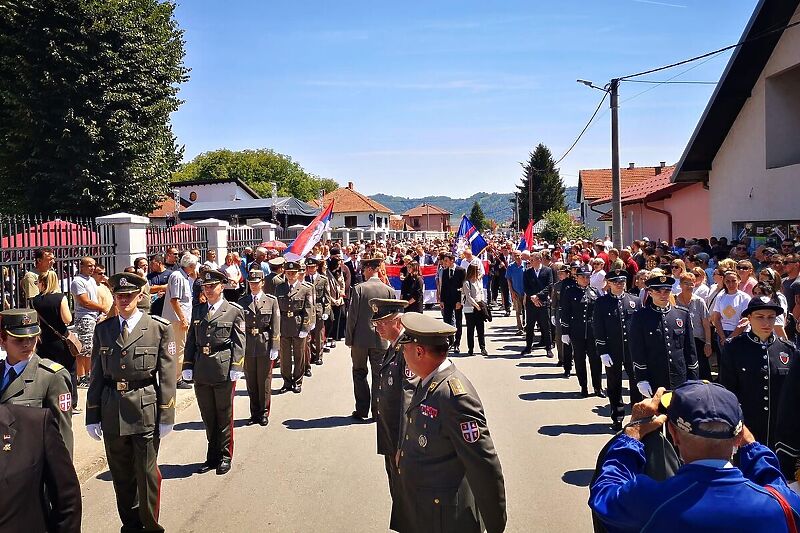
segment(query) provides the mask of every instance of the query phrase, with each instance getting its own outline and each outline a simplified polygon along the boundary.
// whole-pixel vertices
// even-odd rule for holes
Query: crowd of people
[[[53,249],[36,249],[34,267],[19,280],[29,309],[2,312],[0,343],[7,353],[0,384],[0,401],[50,408],[68,453],[72,453],[72,415],[77,414],[79,389],[87,386],[86,425],[90,437],[104,441],[123,528],[158,530],[158,442],[173,429],[176,389],[194,388],[209,442],[201,472],[228,473],[233,457],[233,392],[237,380],[244,377],[250,399],[249,424],[269,425],[273,368],[280,367],[281,393],[301,393],[305,380],[338,342],[344,341],[351,353],[355,420],[377,420],[379,452],[386,457],[390,490],[400,518],[420,514],[402,494],[421,481],[399,473],[404,440],[413,435],[424,452],[443,449],[418,425],[451,409],[469,414],[469,422],[460,422],[460,439],[484,450],[474,462],[447,463],[443,476],[454,469],[495,480],[490,491],[467,484],[459,490],[472,492],[478,508],[456,506],[454,517],[476,525],[490,518],[493,531],[501,531],[506,521],[501,471],[477,394],[446,354],[490,357],[484,331],[495,313],[514,314],[523,357],[539,348],[570,380],[574,369],[581,396],[608,397],[612,430],[621,431],[628,408],[698,380],[717,382],[737,398],[749,436],[777,454],[784,475],[792,481],[800,474],[800,424],[793,412],[800,401],[800,355],[794,345],[800,313],[800,246],[789,238],[776,246],[752,246],[747,239],[676,239],[673,243],[638,240],[619,250],[607,240],[547,243],[539,240],[522,250],[516,238],[496,235],[479,255],[457,240],[320,242],[300,261],[287,261],[277,250],[257,247],[227,253],[221,264],[213,251],[165,249],[163,254],[136,258],[130,266],[110,277],[92,257],[84,257],[66,295],[53,267]],[[435,299],[427,297],[421,268],[435,266]],[[414,519],[406,523],[393,513],[392,523],[404,531],[415,531]],[[385,266],[400,266],[399,286],[395,289]],[[419,383],[430,384],[429,400],[419,397]],[[433,402],[441,382],[447,382],[449,393]],[[423,418],[402,416],[411,404]],[[432,306],[443,320],[428,321]],[[466,353],[462,354],[462,329],[466,330]],[[416,461],[429,461],[415,448]],[[622,397],[627,376],[628,402]]]

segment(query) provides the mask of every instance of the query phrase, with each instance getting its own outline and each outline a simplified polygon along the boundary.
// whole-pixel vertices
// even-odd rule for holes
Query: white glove
[[[193,378],[193,370],[189,369],[185,370],[183,370],[181,375],[184,381],[191,381]]]
[[[171,432],[172,432],[173,428],[173,424],[159,424],[159,438],[162,439]]]
[[[234,382],[243,377],[244,377],[244,372],[236,370],[230,370],[229,373],[229,377],[232,382]]]
[[[610,367],[614,364],[613,363],[611,356],[608,354],[601,354],[600,357],[602,364],[606,367]]]
[[[306,331],[300,331],[298,337],[301,338],[305,338],[308,334],[308,332]]]
[[[652,397],[652,390],[651,386],[648,381],[640,381],[637,383],[637,387],[642,396],[649,398]]]
[[[568,335],[562,335],[561,338],[563,344],[565,344],[569,345],[571,341],[570,336]]]
[[[90,437],[95,440],[100,441],[102,437],[102,431],[100,423],[96,423],[92,424],[87,424],[86,429],[87,432]]]
[[[552,325],[555,326],[556,326],[556,319],[554,315],[552,315],[550,320]]]
[[[330,316],[326,313],[322,315],[322,319],[325,320],[327,320],[329,317]]]
[[[270,350],[270,356],[269,354],[270,360],[277,360],[279,356],[279,350],[276,348],[272,348],[274,349]]]

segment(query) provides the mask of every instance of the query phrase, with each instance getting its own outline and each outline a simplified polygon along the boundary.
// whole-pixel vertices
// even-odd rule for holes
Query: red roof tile
[[[402,214],[403,217],[424,216],[428,214],[435,215],[451,215],[451,213],[442,208],[435,206],[431,204],[427,204],[423,203],[413,208],[408,210]]]
[[[611,185],[612,169],[587,169],[579,171],[579,189],[581,189],[584,199],[590,201],[610,195],[612,191],[612,183]],[[666,167],[644,167],[624,168],[620,170],[621,176],[622,188],[625,189],[636,184],[660,175],[669,170],[674,170],[674,166]]]
[[[334,212],[338,213],[357,212],[367,212],[394,213],[391,209],[363,194],[359,193],[352,188],[352,182],[346,187],[342,187],[324,195],[322,201],[323,206],[330,204],[331,200],[335,200],[334,208]],[[318,199],[307,202],[314,207],[322,207]]]
[[[152,218],[165,218],[173,215],[175,211],[175,201],[171,196],[167,196],[148,216]],[[187,208],[180,204],[178,211],[181,212]]]
[[[665,171],[651,179],[639,182],[622,190],[622,201],[623,205],[647,200],[652,201],[662,198],[688,185],[681,183],[672,183],[671,178],[675,167],[668,167]],[[591,202],[592,206],[607,203],[611,201],[611,196],[609,195]]]

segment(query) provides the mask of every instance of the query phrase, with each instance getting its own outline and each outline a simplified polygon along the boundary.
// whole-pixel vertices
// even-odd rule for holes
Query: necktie
[[[0,392],[5,391],[8,386],[12,383],[17,376],[17,373],[14,367],[12,366],[6,375],[2,387],[0,387]]]
[[[121,333],[121,337],[124,343],[126,343],[128,339],[129,335],[127,323],[127,321],[123,319],[122,324]]]
[[[210,305],[209,306],[207,316],[207,321],[210,321],[214,313],[214,307]]]

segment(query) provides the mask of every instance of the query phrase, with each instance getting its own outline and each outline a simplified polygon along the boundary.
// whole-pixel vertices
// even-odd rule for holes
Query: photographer
[[[653,397],[634,405],[631,423],[612,441],[602,462],[600,474],[590,488],[589,504],[610,531],[727,531],[767,532],[792,530],[787,525],[796,522],[800,505],[800,497],[788,488],[774,453],[756,440],[742,422],[742,412],[735,395],[720,385],[701,381],[687,381],[662,400],[663,388],[658,389]],[[660,483],[643,474],[645,466],[644,447],[640,441],[645,435],[661,429],[665,423],[684,463],[674,476]],[[738,447],[740,468],[733,467],[730,460]],[[659,413],[659,404],[667,406],[667,415]]]

